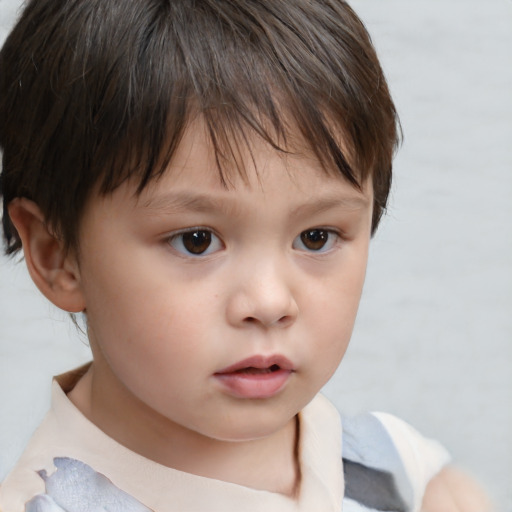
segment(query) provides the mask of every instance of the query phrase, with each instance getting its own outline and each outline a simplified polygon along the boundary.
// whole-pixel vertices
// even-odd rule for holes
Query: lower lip
[[[269,398],[274,396],[280,392],[286,384],[292,373],[288,370],[280,369],[273,372],[256,374],[239,372],[215,374],[215,376],[225,389],[233,396],[240,398],[250,398],[254,399],[261,398]]]

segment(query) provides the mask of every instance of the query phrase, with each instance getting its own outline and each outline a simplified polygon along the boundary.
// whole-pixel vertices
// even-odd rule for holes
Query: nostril
[[[261,320],[255,317],[246,317],[243,321],[247,324],[260,324],[264,325],[268,327],[273,326],[279,326],[284,327],[293,322],[293,317],[290,315],[285,315],[272,321]]]
[[[293,316],[289,315],[285,315],[278,319],[279,320],[275,323],[282,326],[286,326],[287,325],[293,321]]]

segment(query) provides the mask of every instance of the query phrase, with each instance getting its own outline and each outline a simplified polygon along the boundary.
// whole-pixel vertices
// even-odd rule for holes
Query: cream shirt
[[[131,451],[106,435],[83,415],[66,396],[83,372],[82,368],[56,378],[53,383],[51,408],[15,467],[0,487],[0,512],[24,512],[26,504],[37,495],[46,493],[54,498],[60,484],[65,495],[77,484],[89,501],[90,494],[80,472],[84,462],[92,476],[90,482],[106,482],[108,490],[112,485],[127,496],[129,502],[140,502],[131,510],[161,512],[262,512],[340,512],[344,512],[369,510],[350,497],[344,498],[345,486],[342,459],[342,430],[339,412],[320,394],[299,413],[300,428],[299,453],[301,480],[299,495],[294,499],[279,494],[186,473],[161,465]],[[398,489],[407,499],[407,510],[415,511],[419,509],[426,484],[449,458],[438,443],[425,439],[408,425],[393,416],[376,414],[363,416],[361,420],[348,421],[343,457],[360,464],[388,472],[400,484],[400,477],[406,485]],[[31,510],[78,512],[106,510],[100,495],[92,507],[79,497],[74,496],[73,506],[62,508],[51,505]],[[67,472],[61,467],[57,470],[54,460],[61,457],[76,464]],[[67,475],[64,484],[53,479],[53,489],[48,487],[52,475]],[[390,457],[381,449],[387,442],[397,456]],[[127,512],[126,508],[115,506],[108,512]]]
[[[300,413],[300,447],[301,487],[297,500],[275,493],[252,489],[239,485],[186,473],[158,464],[131,451],[106,435],[85,417],[68,399],[59,382],[69,390],[67,374],[62,378],[53,381],[51,409],[35,433],[23,455],[13,470],[0,487],[0,511],[5,512],[24,512],[26,503],[36,495],[45,493],[45,482],[37,472],[44,469],[49,476],[56,471],[52,460],[56,457],[67,457],[83,462],[107,478],[115,485],[155,512],[177,512],[232,511],[257,512],[339,511],[343,493],[343,478],[341,452],[341,422],[336,409],[323,397],[319,395]]]

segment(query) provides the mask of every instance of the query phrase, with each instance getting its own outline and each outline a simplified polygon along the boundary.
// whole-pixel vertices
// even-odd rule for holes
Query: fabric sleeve
[[[372,413],[376,418],[383,424],[393,441],[400,455],[414,490],[414,510],[419,512],[427,484],[452,459],[446,449],[437,441],[425,437],[406,422],[392,415],[385,413]]]
[[[367,413],[350,418],[343,418],[343,435],[342,452],[345,487],[343,508],[344,512],[381,511],[406,512],[419,512],[427,485],[431,479],[450,459],[448,453],[438,442],[424,437],[408,424],[392,415],[383,413]]]

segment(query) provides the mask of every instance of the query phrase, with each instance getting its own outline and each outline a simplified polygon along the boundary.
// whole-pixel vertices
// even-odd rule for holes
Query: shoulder
[[[343,461],[345,480],[345,497],[361,503],[370,509],[385,506],[390,510],[407,512],[420,510],[422,499],[429,481],[451,460],[449,454],[438,442],[424,437],[410,425],[396,417],[385,413],[369,413],[350,418],[343,418]]]
[[[21,456],[5,478],[0,488],[0,509],[12,512],[25,511],[25,503],[32,497],[45,492],[45,481],[42,475],[54,473],[56,467],[53,461],[63,453],[72,453],[75,444],[73,439],[88,438],[91,429],[80,429],[79,433],[73,438],[70,434],[71,424],[80,421],[79,416],[70,403],[62,387],[55,378],[52,385],[51,406],[40,424],[30,439]]]
[[[423,499],[421,512],[436,512],[440,510],[444,512],[489,512],[495,509],[490,500],[479,484],[468,475],[459,469],[452,466],[447,466],[432,478],[427,487]]]

